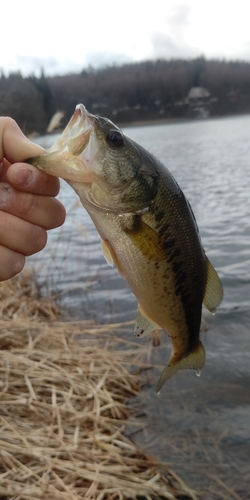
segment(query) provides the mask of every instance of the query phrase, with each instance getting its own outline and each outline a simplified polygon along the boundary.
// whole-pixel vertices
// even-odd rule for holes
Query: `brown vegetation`
[[[164,464],[140,451],[126,435],[126,420],[133,410],[128,405],[128,400],[140,391],[139,377],[131,372],[131,367],[140,347],[133,342],[122,342],[116,335],[117,325],[96,326],[88,322],[65,322],[55,321],[59,312],[52,300],[39,298],[39,290],[32,275],[22,275],[0,285],[0,292],[2,307],[0,315],[0,391],[0,500],[92,500],[104,500],[197,499],[196,495]],[[140,428],[140,422],[135,418],[130,424]]]
[[[96,70],[92,68],[85,69],[79,74],[71,74],[63,76],[55,76],[46,78],[43,73],[40,78],[33,77],[23,78],[18,72],[6,77],[2,74],[0,78],[0,115],[8,115],[13,117],[25,132],[29,133],[33,132],[44,133],[53,114],[57,111],[63,111],[65,115],[62,125],[66,124],[72,114],[76,104],[82,102],[86,105],[87,109],[95,114],[106,116],[120,124],[136,121],[178,118],[184,118],[188,116],[189,109],[187,97],[190,88],[204,86],[211,94],[210,112],[211,116],[224,116],[229,114],[250,112],[250,63],[237,61],[206,60],[201,57],[193,60],[159,60],[108,67]]]

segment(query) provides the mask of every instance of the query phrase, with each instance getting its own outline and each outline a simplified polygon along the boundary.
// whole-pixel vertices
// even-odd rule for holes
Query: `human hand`
[[[43,249],[47,241],[47,230],[62,225],[65,219],[65,210],[63,206],[55,197],[58,193],[60,187],[58,178],[49,175],[24,162],[25,159],[41,154],[45,152],[43,148],[29,141],[23,134],[15,121],[7,117],[0,117],[0,281],[6,280],[12,277],[23,269],[26,256],[31,255]]]

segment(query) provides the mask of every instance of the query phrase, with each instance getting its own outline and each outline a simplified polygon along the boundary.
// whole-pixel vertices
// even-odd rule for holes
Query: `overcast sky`
[[[250,0],[240,0],[232,2],[224,0],[103,0],[42,0],[38,3],[34,0],[9,0],[1,3],[1,18],[0,67],[6,75],[11,71],[20,71],[24,76],[32,73],[40,74],[40,68],[44,69],[46,75],[61,74],[78,71],[90,65],[97,67],[115,63],[131,62],[157,58],[193,58],[202,54],[207,58],[243,59],[250,61]]]

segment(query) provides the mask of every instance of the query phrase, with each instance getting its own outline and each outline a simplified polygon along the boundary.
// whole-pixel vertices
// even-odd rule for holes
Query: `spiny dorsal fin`
[[[218,275],[216,271],[207,257],[206,258],[206,284],[203,302],[205,306],[211,313],[215,313],[216,309],[220,304],[223,298],[223,288],[220,280]]]
[[[152,321],[144,315],[139,306],[138,307],[138,308],[135,326],[134,332],[134,336],[138,338],[146,335],[149,334],[155,330],[160,328],[159,327],[158,325],[157,325]]]
[[[164,384],[173,374],[179,370],[186,369],[192,369],[198,371],[204,366],[205,360],[205,351],[202,343],[199,341],[197,348],[191,353],[187,356],[176,362],[172,353],[168,364],[163,371],[157,384],[156,391],[158,394]]]

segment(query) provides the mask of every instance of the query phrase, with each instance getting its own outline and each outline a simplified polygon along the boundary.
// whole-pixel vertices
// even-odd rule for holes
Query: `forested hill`
[[[72,114],[77,103],[82,102],[93,113],[108,117],[118,124],[128,123],[136,121],[184,118],[196,116],[204,105],[210,116],[222,116],[240,113],[250,113],[250,63],[240,61],[206,60],[201,57],[193,60],[159,60],[108,67],[97,70],[90,68],[84,70],[78,74],[70,74],[63,76],[46,77],[42,72],[40,78],[32,76],[24,78],[20,73],[13,73],[7,77],[2,73],[0,80],[0,115],[8,115],[14,118],[26,133],[38,132],[44,133],[53,114],[59,110],[65,112],[62,125],[64,126]],[[191,99],[190,88],[201,88],[206,89],[206,95],[204,99]]]

